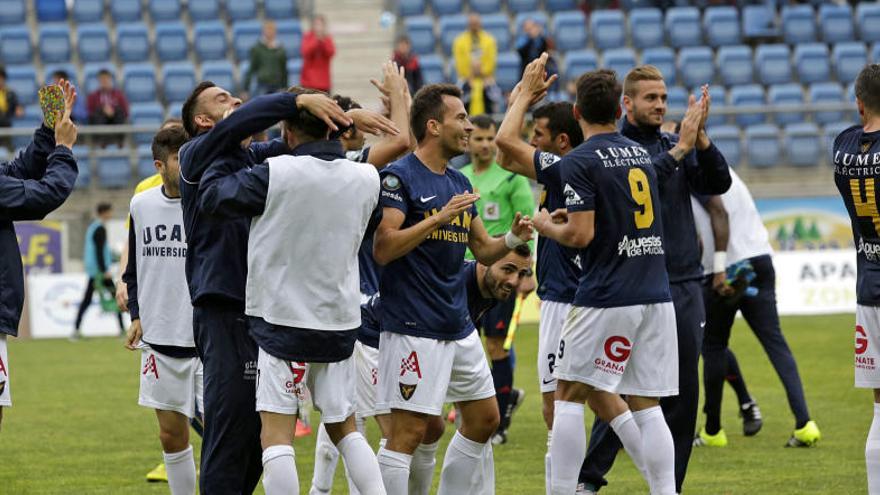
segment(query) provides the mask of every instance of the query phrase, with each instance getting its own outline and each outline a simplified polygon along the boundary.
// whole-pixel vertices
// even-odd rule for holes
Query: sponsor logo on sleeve
[[[541,170],[544,170],[553,165],[561,160],[561,158],[554,154],[546,152],[541,152],[540,154],[539,161]]]
[[[563,193],[565,200],[566,206],[576,206],[583,205],[583,201],[582,199],[570,184],[566,183],[563,189]]]

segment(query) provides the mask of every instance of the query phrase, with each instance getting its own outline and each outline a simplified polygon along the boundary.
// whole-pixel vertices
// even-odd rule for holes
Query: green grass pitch
[[[137,405],[139,356],[123,349],[120,339],[31,341],[9,340],[14,408],[5,409],[0,440],[0,492],[4,494],[168,494],[167,484],[146,484],[144,476],[161,458],[154,413]],[[754,438],[743,438],[732,391],[726,387],[723,423],[731,442],[727,449],[695,449],[684,491],[691,494],[865,494],[864,440],[872,418],[871,392],[853,388],[853,315],[789,318],[783,320],[784,330],[798,361],[812,417],[818,422],[824,438],[812,449],[783,449],[794,424],[780,383],[754,336],[740,320],[731,339],[752,394],[759,402],[765,418],[765,428]],[[527,390],[526,401],[513,420],[508,443],[495,449],[497,494],[543,494],[546,433],[541,416],[535,369],[537,334],[535,326],[523,326],[516,338],[517,360],[516,385]],[[603,494],[646,494],[648,489],[623,453],[609,475],[610,483]],[[314,435],[295,442],[302,493],[307,493],[312,471]],[[342,470],[338,469],[335,493],[346,493]],[[448,428],[438,458],[438,474],[443,452],[453,429]],[[374,445],[377,441],[375,425],[370,424],[370,438]]]

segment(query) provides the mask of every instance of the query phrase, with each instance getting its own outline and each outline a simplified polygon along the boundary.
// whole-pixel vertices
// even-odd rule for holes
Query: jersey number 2
[[[634,211],[634,217],[636,228],[643,229],[649,228],[653,224],[654,216],[652,201],[648,179],[644,171],[638,168],[631,168],[628,177],[632,197],[635,202],[642,207],[641,211]]]
[[[857,217],[870,217],[879,237],[880,235],[880,214],[876,200],[875,179],[864,179],[864,201],[862,198],[862,185],[859,179],[850,179],[850,185],[853,202]]]

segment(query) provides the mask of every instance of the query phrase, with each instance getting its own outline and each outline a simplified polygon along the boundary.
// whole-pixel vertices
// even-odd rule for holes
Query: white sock
[[[869,495],[880,495],[880,404],[875,402],[873,420],[868,435],[866,443],[865,452],[868,486],[868,491]]]
[[[364,495],[386,495],[381,473],[375,454],[362,434],[358,432],[352,432],[344,437],[336,446],[344,459],[349,477],[360,493]]]
[[[584,404],[556,400],[550,449],[551,461],[551,495],[569,495],[575,492],[578,481],[578,474],[586,454],[586,431],[584,423]]]
[[[388,450],[383,446],[379,451],[377,457],[382,477],[386,491],[388,495],[408,495],[408,481],[412,456],[406,454]]]
[[[361,495],[359,491],[352,480],[347,467],[344,463],[346,478],[348,483],[349,491],[349,495]],[[365,422],[358,420],[357,425],[358,431],[365,436]],[[383,448],[388,440],[384,438],[381,438],[379,444],[379,449]],[[309,494],[312,495],[320,495],[318,494]]]
[[[266,495],[286,495],[299,493],[299,485],[295,462],[295,455],[293,447],[289,445],[273,445],[263,450],[262,461],[264,470],[263,477],[263,484]]]
[[[609,425],[616,434],[636,467],[646,481],[650,484],[651,482],[650,476],[645,466],[642,442],[642,435],[631,411],[628,410],[611,420]]]
[[[547,447],[545,455],[545,491],[546,495],[551,495],[551,454],[552,434],[552,430],[549,430],[548,433],[547,443]]]
[[[416,449],[412,457],[409,478],[409,494],[414,495],[428,495],[432,484],[433,473],[436,463],[436,453],[439,445],[439,441],[429,444],[420,444]]]
[[[674,448],[673,439],[660,407],[656,406],[633,413],[633,417],[641,433],[642,443],[642,453],[645,467],[650,477],[649,484],[651,488],[651,493],[655,495],[675,495]]]
[[[485,444],[472,441],[463,436],[460,431],[456,431],[446,451],[437,495],[451,495],[470,494],[475,492],[474,480],[476,476],[482,472],[482,462]]]
[[[494,454],[491,442],[487,442],[483,450],[482,465],[482,472],[477,486],[481,487],[480,493],[484,495],[495,495],[495,475]]]
[[[164,461],[167,473],[169,489],[172,495],[192,495],[195,493],[196,479],[196,471],[193,453],[193,449],[190,444],[185,450],[175,453],[163,453]]]
[[[339,452],[336,446],[332,442],[323,423],[320,423],[318,430],[315,451],[315,460],[310,495],[326,495],[331,493],[335,471],[338,463]]]

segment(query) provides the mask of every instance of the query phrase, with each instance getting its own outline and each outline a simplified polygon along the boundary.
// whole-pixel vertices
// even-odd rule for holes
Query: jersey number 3
[[[854,207],[857,216],[871,218],[873,224],[878,236],[880,236],[880,213],[877,206],[876,197],[875,183],[874,179],[864,179],[864,201],[862,198],[862,189],[860,179],[850,179],[850,185]]]
[[[638,210],[634,212],[634,216],[635,224],[638,229],[645,229],[650,227],[654,221],[654,215],[652,201],[648,179],[644,171],[638,168],[633,168],[629,170],[628,179],[633,200],[642,207],[640,211]]]

